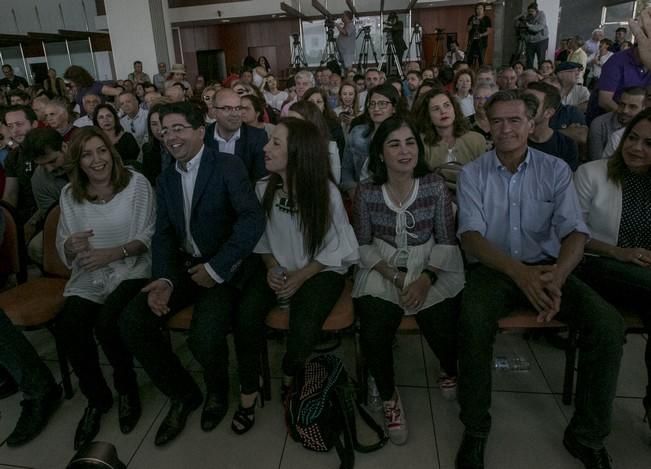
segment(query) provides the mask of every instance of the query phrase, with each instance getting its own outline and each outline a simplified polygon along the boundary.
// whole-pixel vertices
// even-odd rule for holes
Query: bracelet
[[[125,245],[121,246],[122,254],[123,254],[123,258],[125,258],[129,257],[129,254],[125,246],[123,246]]]
[[[395,286],[397,286],[396,282],[398,277],[400,273],[397,269],[393,277],[392,282]]]

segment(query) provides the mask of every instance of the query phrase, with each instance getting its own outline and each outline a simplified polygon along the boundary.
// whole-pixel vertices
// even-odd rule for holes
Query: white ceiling
[[[474,4],[478,0],[418,0],[415,8],[459,5]],[[307,16],[319,16],[320,14],[312,5],[312,0],[286,0],[284,1]],[[381,0],[353,0],[354,8],[361,12],[376,11],[380,11]],[[348,8],[345,0],[320,0],[320,2],[328,11],[334,15],[338,15]],[[384,11],[399,10],[404,10],[409,6],[410,0],[384,0]]]

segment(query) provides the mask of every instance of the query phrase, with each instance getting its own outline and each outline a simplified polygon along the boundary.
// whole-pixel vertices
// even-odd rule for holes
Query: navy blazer
[[[267,173],[264,162],[264,153],[263,148],[268,141],[266,130],[251,127],[242,123],[240,130],[240,137],[236,143],[235,148],[235,153],[243,162],[248,172],[250,180],[254,182],[267,175]],[[219,152],[219,143],[214,137],[216,123],[207,125],[204,137],[204,142],[206,146]]]
[[[236,275],[244,260],[250,256],[265,228],[265,217],[242,161],[232,155],[221,154],[205,147],[194,187],[190,219],[190,230],[203,258],[223,280],[237,282]],[[183,264],[181,250],[186,239],[183,189],[180,176],[174,163],[160,174],[157,185],[157,213],[156,228],[152,241],[152,273],[154,278],[168,278],[174,285],[187,269]]]

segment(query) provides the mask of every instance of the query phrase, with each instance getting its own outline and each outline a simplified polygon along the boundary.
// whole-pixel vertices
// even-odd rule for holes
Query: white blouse
[[[103,304],[108,296],[123,280],[149,278],[151,274],[151,260],[150,245],[155,226],[155,200],[154,193],[147,179],[139,173],[131,170],[131,179],[127,187],[117,194],[107,203],[78,202],[73,199],[70,183],[63,188],[60,199],[61,214],[57,230],[56,243],[59,255],[64,264],[73,271],[64,291],[64,296],[78,296],[97,303]],[[93,229],[93,235],[89,240],[92,248],[109,248],[124,245],[134,240],[140,241],[148,248],[144,254],[120,259],[92,272],[88,272],[80,268],[76,259],[70,264],[65,256],[64,243],[72,233]]]
[[[325,266],[324,271],[332,271],[343,274],[359,259],[359,246],[352,227],[349,222],[339,191],[334,184],[329,182],[332,219],[321,248],[313,259],[307,253],[297,214],[285,208],[284,200],[287,195],[280,189],[276,191],[272,209],[267,221],[265,231],[254,250],[257,254],[272,254],[279,264],[290,271],[295,271],[304,267],[312,261],[316,261]],[[256,190],[259,200],[262,200],[269,181],[267,176],[256,183]]]

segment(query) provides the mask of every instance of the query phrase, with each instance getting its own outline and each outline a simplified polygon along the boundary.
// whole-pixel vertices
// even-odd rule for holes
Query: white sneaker
[[[456,376],[450,376],[445,373],[441,373],[439,377],[437,382],[439,386],[442,395],[444,399],[451,401],[456,400],[457,396],[457,380]]]
[[[397,389],[395,390],[396,400],[384,401],[383,405],[384,409],[384,425],[391,442],[396,445],[401,445],[406,443],[408,435],[408,430],[407,423],[400,396]]]

